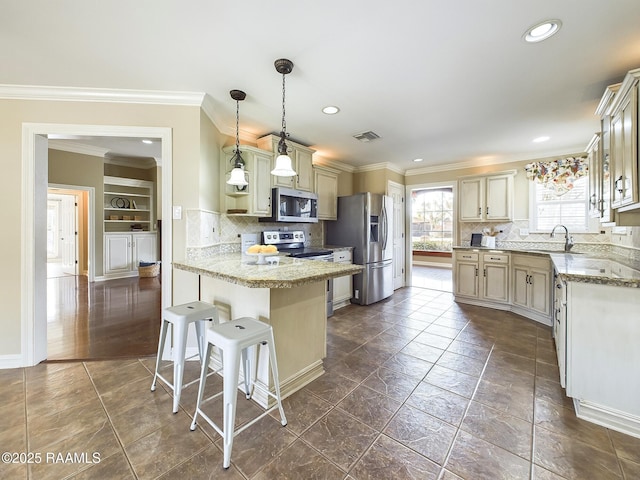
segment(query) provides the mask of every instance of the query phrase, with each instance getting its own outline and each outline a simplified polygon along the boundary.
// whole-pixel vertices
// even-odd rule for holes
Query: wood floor
[[[69,276],[52,277],[47,280],[47,347],[48,353],[46,361],[112,359],[152,355],[156,353],[160,326],[161,285],[160,277],[146,278],[133,277],[88,284],[86,276]]]

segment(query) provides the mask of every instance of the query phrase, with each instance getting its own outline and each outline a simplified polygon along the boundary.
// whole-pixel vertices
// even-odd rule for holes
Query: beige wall
[[[346,196],[350,195],[354,193],[353,184],[353,173],[341,171],[338,176],[338,196]]]
[[[382,194],[386,194],[388,182],[390,180],[403,185],[405,184],[405,177],[398,173],[388,169],[378,169],[369,171],[359,172],[353,174],[353,193],[368,192]]]
[[[0,220],[2,224],[15,226],[6,231],[0,251],[0,263],[4,269],[0,282],[0,356],[20,354],[22,342],[21,331],[22,302],[21,279],[24,273],[21,269],[22,248],[26,241],[21,235],[22,213],[22,129],[24,123],[83,125],[118,125],[172,128],[173,162],[173,204],[188,208],[201,208],[200,188],[196,187],[204,166],[197,160],[201,158],[201,109],[197,106],[173,106],[87,102],[64,102],[25,100],[0,100],[0,150],[2,154],[3,188],[0,192],[0,202],[13,207],[0,209]],[[173,257],[183,257],[186,246],[185,219],[172,222],[173,238]],[[206,157],[208,162],[219,162],[219,157],[212,150]],[[217,184],[217,176],[213,175],[210,181]],[[96,191],[96,202],[102,197]],[[217,166],[213,166],[210,171],[217,172]]]
[[[108,163],[104,163],[104,176],[111,176],[129,178],[140,180],[151,181],[155,181],[155,168],[140,168],[122,165]],[[123,157],[119,157],[119,161],[123,161],[125,162],[130,161],[134,164],[137,160]]]

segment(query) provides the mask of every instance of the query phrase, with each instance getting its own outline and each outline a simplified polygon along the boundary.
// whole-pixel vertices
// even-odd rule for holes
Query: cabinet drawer
[[[513,260],[513,265],[518,265],[535,268],[544,269],[550,269],[550,259],[538,256],[530,255],[514,255]]]
[[[455,256],[456,260],[473,261],[478,261],[479,257],[478,253],[470,252],[462,252],[460,253],[456,252]]]
[[[337,263],[342,262],[342,263],[347,262],[351,262],[352,258],[351,251],[345,250],[347,251],[335,251],[333,254],[333,261]]]
[[[510,259],[510,255],[508,254],[498,254],[493,253],[489,254],[483,254],[483,262],[486,263],[493,263],[508,264]]]

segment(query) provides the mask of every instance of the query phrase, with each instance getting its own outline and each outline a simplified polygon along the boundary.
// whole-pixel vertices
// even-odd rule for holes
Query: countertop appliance
[[[314,247],[305,247],[306,236],[304,231],[266,231],[262,233],[262,243],[266,245],[273,245],[277,246],[279,252],[293,258],[331,262],[333,261],[333,251],[329,249]],[[333,278],[327,281],[327,310],[327,316],[333,315]]]
[[[271,200],[272,213],[270,217],[260,217],[259,222],[277,222],[300,223],[318,223],[318,211],[317,207],[318,197],[316,193],[307,192],[293,189],[277,187],[272,189]]]
[[[392,197],[367,192],[348,196],[338,197],[338,212],[337,221],[326,221],[326,240],[328,244],[348,246],[354,247],[353,254],[353,263],[365,266],[363,272],[353,276],[353,290],[352,303],[367,305],[377,302],[393,294],[393,277],[391,232],[393,208]]]

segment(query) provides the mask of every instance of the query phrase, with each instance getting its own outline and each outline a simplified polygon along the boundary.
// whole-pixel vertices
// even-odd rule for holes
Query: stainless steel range
[[[304,231],[266,231],[262,233],[262,243],[266,245],[274,245],[278,248],[279,252],[293,258],[331,262],[333,261],[333,251],[328,249],[315,247],[305,247],[306,237]],[[333,279],[327,280],[327,316],[333,315]]]

